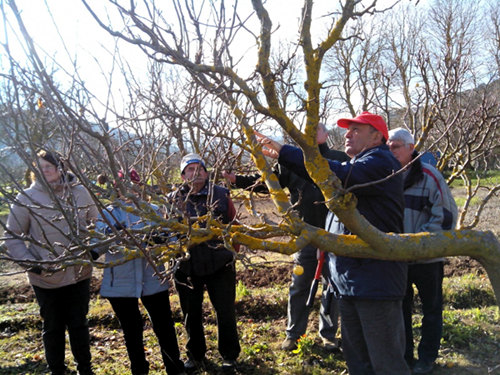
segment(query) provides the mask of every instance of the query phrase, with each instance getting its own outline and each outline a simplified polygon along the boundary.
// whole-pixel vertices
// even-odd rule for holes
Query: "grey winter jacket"
[[[443,177],[439,171],[431,165],[421,162],[419,159],[412,163],[408,171],[405,176],[404,187],[405,204],[404,217],[404,233],[435,232],[454,229],[456,225],[458,213],[457,207],[451,192]],[[419,261],[416,263],[428,263],[442,260],[442,258]],[[413,159],[419,154],[414,152]]]
[[[103,278],[100,290],[100,294],[104,297],[137,297],[152,295],[169,289],[168,282],[162,282],[154,273],[154,269],[143,257],[130,260],[128,262],[104,269]],[[111,225],[115,226],[117,223],[124,228],[140,229],[147,225],[152,225],[154,222],[147,222],[132,213],[126,212],[123,208],[118,205],[110,205],[103,212],[105,219],[101,216],[97,223],[97,230],[102,233],[109,233],[109,226],[106,221]],[[119,251],[107,251],[101,248],[98,253],[105,251],[105,262],[110,263],[122,260],[126,255]],[[159,214],[158,207],[153,205],[153,209]],[[163,271],[165,267],[159,266],[159,271]],[[127,205],[123,200],[120,205]]]

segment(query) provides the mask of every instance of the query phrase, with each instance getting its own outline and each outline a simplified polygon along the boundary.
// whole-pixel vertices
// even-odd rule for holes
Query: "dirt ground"
[[[237,281],[241,280],[248,289],[263,287],[271,285],[288,285],[293,265],[278,261],[275,263],[270,263],[265,266],[242,270],[237,273]],[[15,275],[0,277],[0,304],[11,303],[26,303],[34,300],[34,293],[23,272]],[[445,277],[458,276],[470,273],[475,273],[480,275],[485,273],[484,268],[476,261],[468,257],[454,257],[446,259],[444,271]],[[91,287],[93,296],[97,295],[99,291],[100,281],[100,271],[96,271],[92,278]]]

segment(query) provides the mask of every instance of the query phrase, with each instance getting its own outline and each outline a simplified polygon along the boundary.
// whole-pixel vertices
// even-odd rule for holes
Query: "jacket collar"
[[[388,144],[381,144],[367,149],[358,154],[351,159],[351,163],[352,162],[364,156],[369,153],[376,151],[377,149],[390,152],[389,147],[386,145]]]
[[[412,159],[413,161],[407,174],[404,181],[404,187],[405,191],[407,189],[419,181],[423,178],[423,172],[422,167],[423,169],[422,163],[420,158],[416,160],[414,160],[419,154],[417,151],[414,151],[412,155]]]
[[[201,190],[195,193],[191,192],[191,187],[187,184],[183,185],[181,188],[181,193],[184,195],[191,195],[195,196],[202,195],[208,195],[209,189],[209,183],[208,178],[205,183],[205,184]]]

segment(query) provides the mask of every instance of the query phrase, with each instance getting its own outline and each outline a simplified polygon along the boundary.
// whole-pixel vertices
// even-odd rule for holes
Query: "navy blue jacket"
[[[406,290],[407,266],[406,262],[389,261],[366,258],[355,258],[330,254],[330,269],[333,281],[341,298],[377,299],[382,300],[395,300],[403,298]],[[403,181],[401,173],[383,182],[352,190],[358,200],[357,209],[369,222],[381,231],[399,233],[403,232],[404,197],[403,192]],[[385,144],[361,152],[349,162],[328,161],[330,168],[342,182],[346,188],[383,179],[402,167]],[[304,177],[308,176],[304,166],[302,150],[285,144],[281,150],[278,162]],[[325,229],[336,234],[351,234],[332,212],[328,212]]]
[[[205,227],[206,223],[200,222],[198,218],[207,214],[209,207],[212,211],[213,217],[218,219],[223,223],[228,224],[235,216],[234,206],[229,195],[229,190],[220,186],[212,184],[207,182],[203,188],[197,193],[190,193],[189,186],[185,185],[177,191],[169,195],[170,200],[183,212],[187,213],[190,217],[197,221],[201,227]],[[233,262],[234,256],[233,252],[225,248],[221,240],[211,240],[189,248],[190,259],[180,264],[179,271],[177,271],[188,275],[205,276],[213,274],[222,268]]]

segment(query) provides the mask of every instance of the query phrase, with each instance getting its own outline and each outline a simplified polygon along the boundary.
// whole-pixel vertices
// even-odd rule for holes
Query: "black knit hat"
[[[52,164],[57,167],[63,168],[63,164],[61,160],[60,156],[58,153],[45,150],[41,149],[37,154],[37,156]]]

